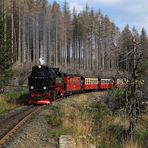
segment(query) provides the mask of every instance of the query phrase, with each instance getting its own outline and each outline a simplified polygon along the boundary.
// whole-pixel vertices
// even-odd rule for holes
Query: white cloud
[[[69,4],[70,8],[71,12],[72,11],[74,7],[77,13],[78,13],[82,11],[83,10],[83,6],[81,5],[76,2],[72,2]]]
[[[136,26],[139,31],[143,27],[148,31],[148,0],[80,0],[67,0],[68,4],[69,3],[71,11],[72,10],[74,6],[77,12],[78,12],[82,11],[85,7],[86,3],[87,4],[89,8],[94,8],[94,10],[98,11],[99,8],[104,15],[108,15],[112,21],[113,20],[116,24],[116,25],[123,29],[123,25],[124,26],[129,23],[130,27]],[[121,25],[122,23],[122,27]],[[117,22],[119,23],[116,23]]]
[[[109,5],[113,5],[121,2],[121,0],[84,0],[88,3],[101,4]]]
[[[78,3],[83,5],[88,4],[88,6],[91,5],[91,6],[94,5],[99,5],[97,4],[106,5],[116,5],[122,2],[122,0],[81,0],[83,1],[77,0],[67,0],[70,2],[77,3],[78,5]]]

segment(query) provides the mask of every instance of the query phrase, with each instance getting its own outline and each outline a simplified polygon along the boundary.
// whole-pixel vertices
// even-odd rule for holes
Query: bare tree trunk
[[[47,50],[48,58],[47,62],[48,60],[48,65],[51,65],[51,50],[50,46],[51,48],[50,41],[50,26],[48,26],[48,47]]]
[[[47,64],[47,21],[44,13],[44,19],[43,32],[43,43],[44,57],[43,55],[44,59],[45,64]]]
[[[65,31],[65,35],[64,39],[65,37],[64,42],[64,59],[65,63],[64,61],[66,69],[67,67],[67,38],[66,33]]]
[[[19,28],[18,33],[18,62],[21,63],[21,20],[20,7],[18,8],[19,10],[18,14],[19,12],[19,19],[18,21],[19,25],[18,23]]]
[[[56,25],[55,38],[56,36],[55,43],[55,66],[58,66],[58,25],[56,20]]]
[[[81,40],[79,38],[79,70],[81,67]]]
[[[30,54],[31,56],[30,47],[30,17],[28,17],[27,20],[27,39],[26,44],[27,42],[26,48],[27,46],[26,51],[26,55],[27,53],[26,58],[29,63],[30,61],[31,63],[31,59]]]
[[[23,23],[22,36],[22,59],[23,57],[22,62],[26,62],[26,39],[25,41],[26,36],[25,38],[26,32],[26,30],[25,26],[26,28],[25,21],[25,14],[23,14]]]
[[[36,44],[35,39],[37,42],[35,33],[36,29],[36,23],[37,23],[35,18],[33,18],[32,25],[32,33],[33,31],[32,36],[33,40],[32,38],[33,43],[32,54],[33,59],[32,59],[34,64],[36,64],[36,55],[35,50],[36,52],[35,48],[36,50]]]
[[[14,61],[14,29],[13,31],[14,27],[14,16],[12,11],[11,18],[11,43],[12,57],[12,64]]]
[[[35,38],[36,42],[34,52],[35,50],[35,63],[38,64],[39,64],[40,54],[40,52],[39,41],[40,43],[39,38],[39,18],[37,14],[36,13],[35,22]]]

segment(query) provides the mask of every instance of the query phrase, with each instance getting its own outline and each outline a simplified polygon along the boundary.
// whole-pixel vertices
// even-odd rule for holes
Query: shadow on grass
[[[26,101],[28,97],[28,94],[24,94],[22,95],[16,99],[16,104],[22,105],[26,104]]]
[[[15,95],[17,94],[13,95],[15,94],[10,94],[7,96],[7,100],[6,98],[7,103],[17,105],[24,105],[26,102],[28,95],[27,94],[23,94],[17,95],[19,94]]]
[[[110,133],[110,134],[115,136],[118,141],[121,141],[127,139],[128,135],[128,130],[125,129],[124,126],[120,125],[110,125],[108,129],[108,130]]]

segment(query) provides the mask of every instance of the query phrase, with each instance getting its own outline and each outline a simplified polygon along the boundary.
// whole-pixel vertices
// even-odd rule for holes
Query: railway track
[[[0,120],[0,148],[9,138],[9,137],[13,135],[17,129],[19,129],[25,122],[29,120],[32,116],[33,115],[39,111],[43,106],[27,106],[23,108],[16,112],[12,113],[11,112],[11,116],[6,118],[2,120]]]
[[[38,112],[42,107],[45,107],[43,106],[26,106],[24,107],[18,111],[13,113],[13,112],[9,114],[10,115],[6,118],[1,119],[0,117],[0,147],[4,145],[2,144],[6,144],[5,143],[9,138],[11,136],[15,133],[17,129],[18,129],[27,121],[31,118],[31,116]],[[57,99],[57,100],[53,102],[57,102],[61,100],[62,99]],[[101,91],[100,96],[105,93],[106,92],[102,92]],[[65,98],[69,98],[72,96],[68,96]],[[75,93],[74,97],[76,95]]]

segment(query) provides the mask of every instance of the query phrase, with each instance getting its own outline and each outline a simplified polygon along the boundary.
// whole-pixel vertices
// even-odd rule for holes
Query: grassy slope
[[[10,93],[8,92],[0,95],[0,115],[2,115],[6,112],[16,108],[17,107],[24,104],[25,98],[26,98],[26,94],[25,93],[27,92],[26,89],[19,89],[21,88],[17,89],[13,92]]]
[[[130,145],[128,141],[124,142],[123,139],[123,133],[128,129],[129,125],[129,123],[127,117],[122,112],[122,111],[117,114],[113,115],[112,113],[105,104],[100,101],[98,101],[98,93],[93,93],[95,94],[80,95],[64,100],[59,103],[56,103],[51,106],[50,105],[49,112],[50,110],[49,122],[52,127],[50,132],[50,136],[58,138],[60,135],[65,134],[71,134],[76,139],[78,148],[84,148],[90,146],[90,144],[92,144],[97,147],[105,147],[111,148],[126,147],[130,147],[129,144]],[[142,126],[142,130],[137,131],[137,139],[141,136],[141,140],[137,140],[137,141],[132,147],[140,147],[142,140],[146,137],[147,131],[145,126],[144,128],[142,123],[138,123],[138,127]],[[147,120],[148,122],[148,119],[144,118]]]

